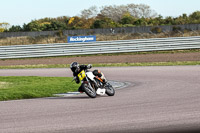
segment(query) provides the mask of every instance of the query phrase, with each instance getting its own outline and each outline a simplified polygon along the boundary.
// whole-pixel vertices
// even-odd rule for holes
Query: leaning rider
[[[73,72],[74,80],[75,80],[77,84],[81,82],[80,81],[78,77],[78,75],[82,70],[86,70],[87,72],[87,69],[91,69],[92,67],[92,65],[91,64],[85,65],[79,65],[78,62],[72,62],[70,66],[71,71]],[[94,70],[93,73],[93,74],[99,78],[100,78],[101,82],[104,84],[106,84],[107,81],[103,73],[98,70]],[[79,87],[78,91],[81,92],[83,92],[82,87]]]

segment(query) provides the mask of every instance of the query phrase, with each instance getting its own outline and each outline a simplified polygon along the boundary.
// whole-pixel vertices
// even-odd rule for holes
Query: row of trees
[[[34,20],[29,23],[22,26],[14,26],[14,25],[9,28],[5,28],[4,24],[4,28],[0,28],[0,32],[4,31],[5,32],[31,31],[47,31],[58,30],[79,29],[83,29],[106,28],[124,27],[143,26],[147,26],[170,25],[189,24],[196,23],[200,23],[200,11],[197,11],[189,15],[185,14],[180,15],[182,16],[176,17],[174,18],[169,16],[169,17],[164,18],[160,15],[159,15],[147,5],[143,4],[127,4],[129,5],[125,5],[115,6],[117,5],[110,6],[106,6],[99,8],[95,6],[93,6],[88,9],[82,10],[79,16],[70,17],[66,16],[59,17],[55,18],[43,18],[38,20]]]

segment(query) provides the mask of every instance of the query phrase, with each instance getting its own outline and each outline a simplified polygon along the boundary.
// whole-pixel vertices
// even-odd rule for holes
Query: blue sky
[[[74,16],[80,14],[81,10],[86,9],[94,5],[98,6],[96,7],[101,7],[107,5],[120,5],[124,4],[124,5],[132,3],[137,4],[146,4],[148,5],[159,14],[160,14],[165,17],[168,16],[176,17],[184,13],[188,14],[188,15],[195,11],[200,10],[200,0],[1,0],[0,5],[1,3],[0,14],[0,22],[7,22],[11,24],[12,25],[23,25],[23,23],[28,23],[32,20],[47,17],[71,16]]]

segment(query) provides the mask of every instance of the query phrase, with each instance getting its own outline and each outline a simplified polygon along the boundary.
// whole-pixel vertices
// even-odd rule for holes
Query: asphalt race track
[[[86,94],[66,97],[30,99],[26,100],[2,101],[0,103],[0,133],[71,133],[94,133],[98,132],[103,133],[108,133],[145,132],[151,132],[155,133],[160,132],[200,132],[200,66],[163,66],[161,67],[122,67],[100,68],[109,80],[121,81],[131,83],[128,87],[116,91],[116,95],[113,97],[104,96],[91,99]],[[18,69],[14,70],[0,70],[0,76],[72,76],[72,73],[67,69]]]

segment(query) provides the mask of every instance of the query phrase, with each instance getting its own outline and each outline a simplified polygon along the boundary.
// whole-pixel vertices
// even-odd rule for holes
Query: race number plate
[[[78,75],[79,79],[82,81],[86,76],[85,71],[83,69]]]

